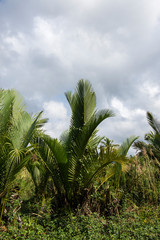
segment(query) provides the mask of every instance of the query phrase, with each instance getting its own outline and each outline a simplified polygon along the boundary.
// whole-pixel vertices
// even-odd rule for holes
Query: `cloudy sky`
[[[146,111],[150,111],[160,119],[160,0],[136,0],[132,1],[124,0],[37,0],[0,0],[0,87],[5,89],[16,88],[24,97],[28,111],[35,113],[43,109],[46,115],[50,120],[47,126],[48,132],[54,137],[58,137],[62,131],[68,127],[70,114],[70,110],[67,102],[64,96],[64,92],[69,90],[73,91],[79,79],[84,78],[90,81],[97,95],[97,108],[111,108],[116,114],[116,118],[108,119],[100,126],[100,133],[119,143],[131,135],[138,135],[143,139],[144,134],[150,130],[146,118]]]

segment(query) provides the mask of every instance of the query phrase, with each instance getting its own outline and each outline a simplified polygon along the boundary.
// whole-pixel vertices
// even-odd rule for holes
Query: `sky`
[[[44,109],[44,115],[50,119],[46,126],[46,131],[54,137],[59,137],[62,132],[68,128],[71,114],[64,92],[74,90],[78,81],[83,78],[89,80],[93,87],[97,97],[97,109],[106,108],[113,110],[116,115],[114,118],[106,119],[99,127],[99,133],[108,137],[117,143],[121,143],[128,137],[132,135],[140,136],[140,140],[143,140],[145,134],[151,130],[146,119],[146,112],[149,111],[160,120],[160,0],[136,0],[132,1],[124,0],[50,0],[0,0],[0,87],[4,89],[17,89],[23,96],[29,112],[36,113]]]

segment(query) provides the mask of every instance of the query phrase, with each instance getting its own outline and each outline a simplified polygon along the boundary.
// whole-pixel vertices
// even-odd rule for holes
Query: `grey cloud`
[[[90,1],[76,1],[70,0],[65,2],[61,0],[53,0],[55,1],[30,0],[26,1],[22,0],[6,0],[0,2],[0,66],[1,70],[0,75],[0,83],[2,88],[17,88],[24,96],[27,104],[31,111],[38,111],[45,101],[49,101],[63,95],[66,90],[73,90],[78,80],[82,78],[90,80],[97,94],[98,107],[111,107],[112,100],[115,96],[126,106],[129,111],[133,111],[138,108],[145,111],[152,110],[159,115],[160,93],[159,89],[153,97],[144,88],[146,82],[150,88],[159,87],[160,65],[160,49],[159,45],[160,35],[159,31],[160,23],[160,5],[158,0],[150,1],[145,0],[132,2],[125,0],[118,0],[116,3],[110,0]],[[103,131],[112,138],[121,140],[126,136],[140,133],[141,137],[148,129],[146,119],[136,114],[135,119],[126,119],[118,116],[108,124],[109,127],[107,131],[107,125],[102,125]]]

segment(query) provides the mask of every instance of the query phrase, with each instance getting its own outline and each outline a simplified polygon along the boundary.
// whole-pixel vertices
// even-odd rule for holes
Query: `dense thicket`
[[[104,234],[106,239],[111,239],[106,236],[119,238],[110,228],[108,220],[111,216],[120,216],[128,211],[134,211],[139,217],[141,206],[145,205],[153,206],[156,210],[159,205],[159,192],[160,186],[159,182],[160,152],[160,124],[151,113],[147,112],[147,119],[153,131],[145,135],[145,142],[137,141],[137,137],[132,136],[127,139],[119,146],[105,136],[99,136],[97,128],[101,122],[111,117],[114,117],[114,113],[108,109],[96,110],[96,95],[89,81],[81,80],[78,83],[74,93],[69,92],[65,93],[66,98],[71,108],[71,118],[69,128],[61,136],[59,140],[45,134],[43,130],[43,127],[47,120],[42,118],[42,112],[32,116],[25,110],[22,97],[14,90],[0,90],[0,170],[0,218],[1,228],[3,236],[9,237],[12,231],[8,227],[17,224],[17,235],[18,239],[22,239],[27,236],[29,230],[32,232],[29,239],[36,239],[35,229],[43,234],[45,227],[51,227],[54,233],[52,237],[56,239],[71,239],[71,235],[74,239],[83,239],[90,235],[87,230],[86,235],[82,236],[84,232],[76,230],[78,226],[83,230],[89,228],[88,221],[92,221],[95,226],[95,230],[91,239],[95,239],[94,235],[98,237]],[[59,224],[62,224],[64,229],[70,218],[71,224],[70,228],[72,233],[68,238],[61,233],[64,238],[58,238],[54,229],[51,225],[51,222],[58,230],[61,225],[56,225],[56,216],[59,216]],[[127,156],[128,151],[133,143],[138,152],[135,156]],[[99,225],[92,217],[86,220],[92,213],[96,213],[99,218]],[[60,216],[63,216],[66,222],[62,223]],[[32,230],[32,224],[26,225],[30,221],[34,221]],[[76,217],[78,225],[73,222]],[[86,214],[86,218],[81,217]],[[39,228],[43,228],[42,233]],[[116,233],[120,235],[120,230]],[[22,230],[22,236],[19,235]],[[86,224],[87,228],[82,224]],[[96,230],[98,235],[95,235]]]

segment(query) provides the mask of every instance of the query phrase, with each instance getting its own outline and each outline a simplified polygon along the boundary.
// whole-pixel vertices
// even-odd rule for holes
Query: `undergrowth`
[[[127,239],[160,239],[160,207],[150,206],[147,205],[142,207],[138,207],[133,205],[127,208],[120,211],[119,215],[115,215],[109,216],[107,218],[96,213],[93,213],[89,215],[82,215],[80,212],[75,214],[71,212],[66,213],[66,212],[56,215],[57,214],[51,216],[47,211],[36,213],[38,214],[25,214],[20,213],[13,217],[14,213],[12,213],[9,219],[7,225],[2,225],[0,229],[0,239],[19,239],[17,240],[26,239],[35,240],[39,239],[48,240],[46,239],[65,240],[74,239],[78,240],[83,239],[91,239],[95,240],[100,239]]]

